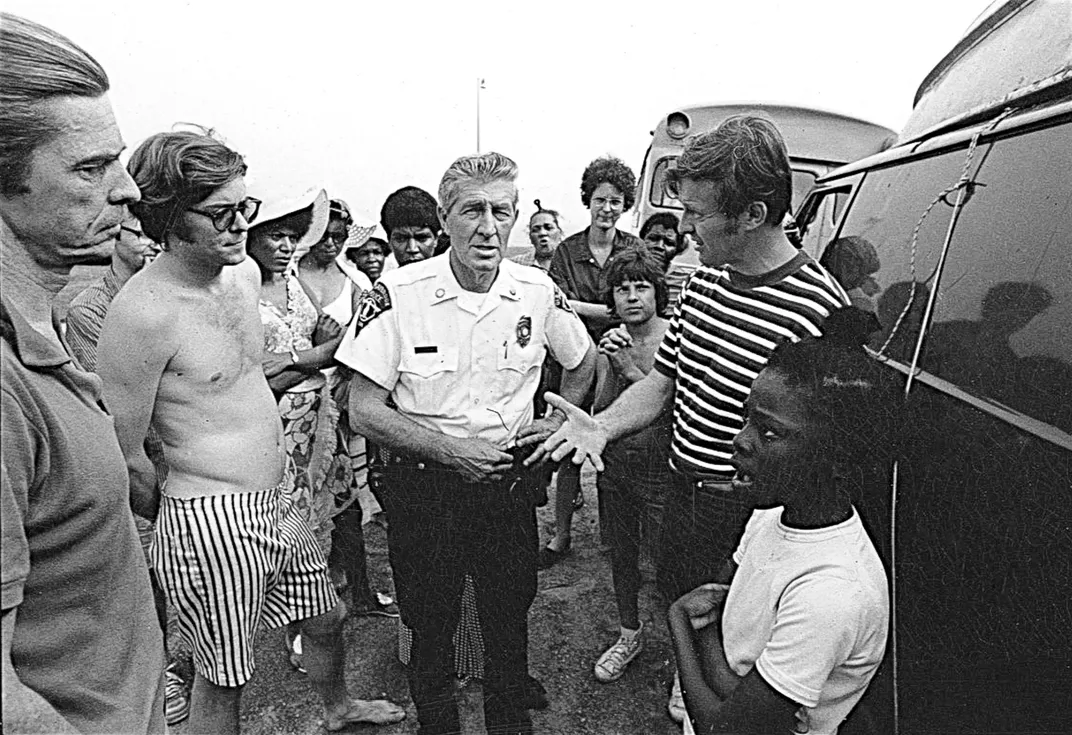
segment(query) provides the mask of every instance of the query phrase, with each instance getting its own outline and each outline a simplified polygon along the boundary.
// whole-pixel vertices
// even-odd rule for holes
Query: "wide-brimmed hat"
[[[325,189],[313,187],[294,195],[293,190],[265,191],[253,190],[250,195],[261,199],[262,203],[256,221],[251,225],[251,229],[256,229],[268,223],[312,206],[312,216],[309,228],[299,242],[291,261],[296,263],[323,235],[329,220],[329,200]]]
[[[352,221],[348,228],[348,237],[336,259],[336,264],[354,283],[364,290],[371,288],[371,282],[365,274],[358,269],[354,263],[348,256],[348,252],[361,247],[382,228],[374,220],[363,213],[351,210]]]

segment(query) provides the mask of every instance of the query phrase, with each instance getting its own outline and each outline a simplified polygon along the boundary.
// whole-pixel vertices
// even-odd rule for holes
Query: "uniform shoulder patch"
[[[364,292],[361,297],[358,306],[356,331],[360,332],[365,326],[381,314],[391,309],[392,304],[389,292],[386,286],[378,281],[372,289]]]
[[[575,315],[575,311],[569,303],[569,301],[565,295],[556,284],[554,287],[554,307]]]

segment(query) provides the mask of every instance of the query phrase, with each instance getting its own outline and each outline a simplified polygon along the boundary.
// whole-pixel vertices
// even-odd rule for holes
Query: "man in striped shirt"
[[[668,189],[685,207],[680,230],[694,239],[702,265],[687,280],[656,358],[655,368],[604,411],[591,418],[555,396],[548,399],[567,422],[542,445],[556,462],[572,452],[576,464],[588,458],[601,470],[601,454],[607,442],[638,431],[653,421],[667,405],[673,403],[674,425],[670,462],[678,481],[668,495],[657,567],[659,589],[670,601],[705,582],[711,582],[733,550],[752,510],[732,492],[732,440],[744,425],[744,405],[753,381],[778,343],[820,334],[822,323],[831,312],[849,303],[846,296],[830,274],[788,240],[781,226],[791,200],[791,174],[784,142],[776,127],[765,118],[744,115],[728,118],[715,130],[692,139],[667,177]]]

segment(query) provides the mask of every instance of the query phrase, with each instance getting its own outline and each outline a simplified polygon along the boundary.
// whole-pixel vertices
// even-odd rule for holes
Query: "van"
[[[921,83],[911,115],[894,148],[823,175],[796,214],[805,248],[826,262],[857,304],[875,313],[878,329],[870,346],[874,357],[903,378],[909,410],[909,441],[878,497],[871,499],[872,525],[891,572],[893,621],[886,663],[853,718],[874,723],[873,732],[928,733],[1066,733],[1072,730],[1072,4],[1068,0],[1018,0],[994,5]]]
[[[652,141],[646,154],[639,178],[634,227],[638,228],[654,213],[668,211],[680,215],[681,205],[664,190],[665,173],[681,153],[688,137],[715,129],[724,119],[737,114],[759,112],[775,122],[785,139],[792,167],[794,208],[811,188],[818,177],[836,167],[879,151],[889,146],[896,137],[895,132],[879,125],[843,115],[811,108],[763,103],[734,103],[688,107],[673,111],[663,118],[651,132]]]

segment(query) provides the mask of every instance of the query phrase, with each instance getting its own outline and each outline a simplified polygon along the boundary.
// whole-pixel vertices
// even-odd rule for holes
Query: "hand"
[[[471,438],[455,438],[448,447],[444,464],[461,474],[468,482],[485,482],[501,480],[513,466],[513,456],[483,439]]]
[[[631,347],[633,343],[632,337],[623,324],[608,330],[601,336],[598,347],[599,352],[609,355],[622,349]]]
[[[284,370],[293,366],[293,362],[289,353],[272,353],[266,351],[263,356],[262,363],[262,368],[267,378],[272,378],[284,371]]]
[[[702,585],[680,597],[672,606],[687,615],[693,628],[698,630],[718,620],[729,586],[716,583],[710,583]]]
[[[342,326],[328,315],[321,313],[316,324],[312,338],[312,341],[315,347],[336,338],[342,333]]]
[[[601,424],[583,410],[573,405],[555,393],[547,392],[545,398],[551,407],[565,416],[565,421],[558,429],[532,452],[523,464],[528,467],[543,459],[549,454],[552,461],[559,462],[573,452],[573,464],[582,465],[586,459],[590,460],[598,472],[602,472],[604,468],[600,455],[607,442],[607,435]]]
[[[565,422],[565,416],[560,412],[551,412],[550,414],[533,422],[519,431],[515,444],[519,447],[525,447],[543,442],[562,426]]]

